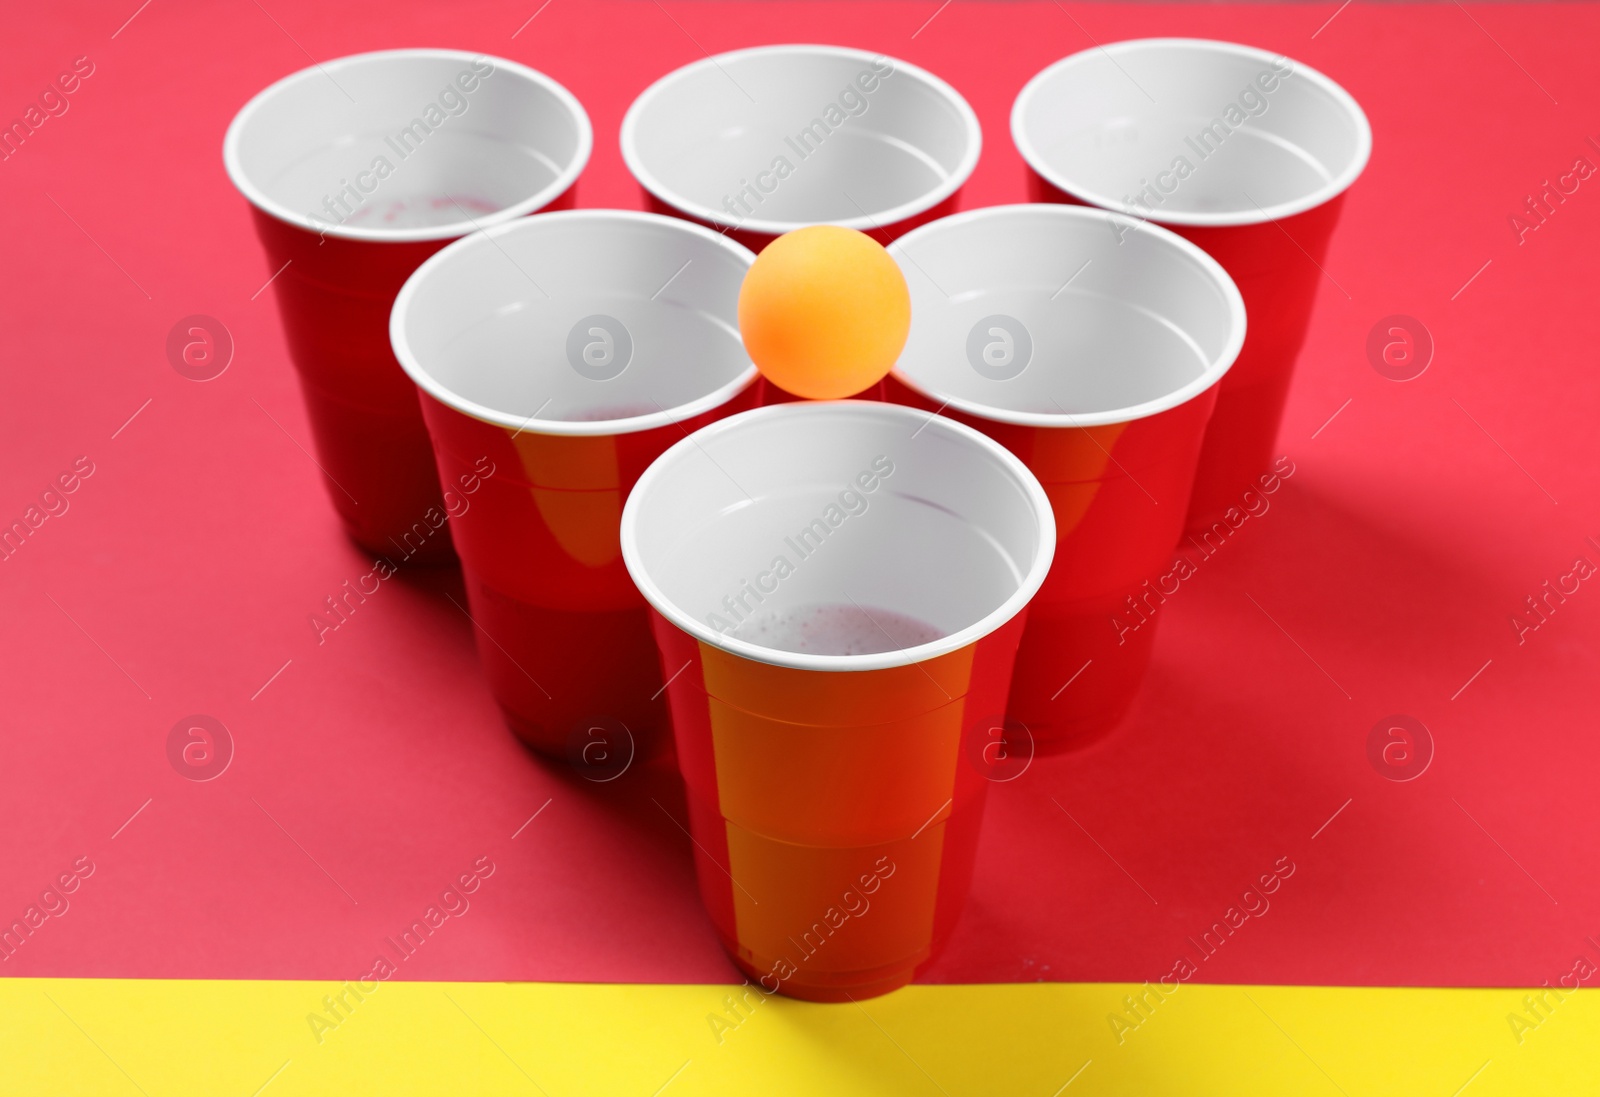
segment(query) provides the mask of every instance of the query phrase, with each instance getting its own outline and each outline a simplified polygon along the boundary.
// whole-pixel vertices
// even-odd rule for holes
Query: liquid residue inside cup
[[[904,649],[932,642],[945,635],[944,631],[914,617],[877,607],[850,604],[827,603],[804,606],[744,621],[731,635],[739,639],[769,648],[816,655],[864,655]]]
[[[392,229],[423,228],[454,223],[498,212],[500,206],[475,197],[458,196],[402,196],[359,206],[347,217],[341,219],[340,224],[352,227]]]

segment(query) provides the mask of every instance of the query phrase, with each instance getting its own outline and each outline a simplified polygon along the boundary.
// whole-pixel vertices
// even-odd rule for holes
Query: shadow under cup
[[[965,426],[889,404],[843,401],[767,406],[717,423],[671,449],[642,477],[623,514],[623,553],[631,574],[651,605],[668,691],[702,898],[727,952],[765,991],[827,1001],[884,993],[908,982],[946,938],[965,900],[988,777],[983,748],[1003,709],[1025,607],[1047,572],[1055,540],[1049,506],[1036,480],[1007,451]]]
[[[1239,292],[1222,268],[1198,248],[1165,230],[1103,211],[1061,204],[985,208],[929,224],[890,246],[911,290],[913,319],[907,344],[889,380],[889,398],[972,424],[1019,457],[1043,484],[1054,511],[1058,542],[1050,574],[1031,606],[1007,706],[1014,739],[1030,737],[1040,754],[1080,746],[1116,725],[1131,704],[1146,672],[1164,591],[1217,391],[1245,339],[1245,314]]]
[[[681,220],[640,213],[595,210],[542,214],[467,237],[422,264],[395,301],[391,332],[396,356],[418,387],[465,581],[478,648],[493,693],[515,733],[538,751],[586,766],[594,736],[631,739],[623,755],[647,757],[668,743],[663,681],[644,602],[623,564],[618,534],[623,505],[636,480],[657,456],[697,427],[756,402],[756,376],[736,329],[738,287],[754,256],[742,246]]]
[[[1204,39],[1148,39],[1113,43],[1075,54],[1041,71],[1018,95],[1010,121],[1014,140],[1029,168],[1030,191],[1037,201],[1083,203],[1154,221],[1200,246],[1228,271],[1241,293],[1250,317],[1250,335],[1222,387],[1200,461],[1188,522],[1190,530],[1210,530],[1270,468],[1282,413],[1324,271],[1325,256],[1347,191],[1368,163],[1372,140],[1369,124],[1357,102],[1333,80],[1308,66],[1265,50]]]
[[[257,233],[266,252],[290,352],[297,370],[326,489],[349,535],[362,547],[396,561],[445,562],[453,558],[441,493],[413,385],[395,362],[387,334],[393,299],[416,267],[446,244],[470,232],[542,209],[571,205],[572,189],[593,145],[589,122],[578,102],[558,83],[513,61],[454,50],[393,50],[341,58],[294,74],[259,93],[236,116],[225,139],[224,159],[233,183],[252,204]]]

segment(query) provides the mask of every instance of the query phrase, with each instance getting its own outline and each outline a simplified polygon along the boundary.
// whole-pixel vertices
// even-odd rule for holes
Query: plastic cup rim
[[[1222,291],[1227,303],[1231,334],[1221,351],[1198,377],[1157,398],[1134,405],[1095,412],[1034,412],[1011,410],[939,391],[910,376],[903,367],[904,355],[890,373],[911,390],[946,407],[981,419],[1014,425],[1045,428],[1083,428],[1129,422],[1157,415],[1191,400],[1222,380],[1236,361],[1246,338],[1247,316],[1244,300],[1235,282],[1222,265],[1197,245],[1162,226],[1103,208],[1046,203],[1025,203],[976,209],[933,221],[892,242],[887,251],[895,258],[921,240],[951,225],[1001,216],[1026,214],[1080,221],[1094,220],[1123,225],[1129,232],[1144,232],[1172,247],[1201,267]]]
[[[979,160],[982,146],[981,126],[974,110],[955,87],[928,70],[884,53],[834,45],[797,43],[748,47],[709,56],[675,69],[653,82],[631,103],[623,119],[619,137],[623,160],[632,177],[650,194],[671,208],[724,230],[776,236],[821,222],[865,232],[890,227],[932,209],[958,191],[968,181]],[[731,220],[725,210],[704,205],[669,189],[645,166],[636,145],[640,117],[652,100],[691,75],[730,60],[776,53],[844,57],[859,60],[887,59],[894,64],[896,73],[906,72],[929,86],[959,113],[968,141],[967,149],[957,166],[944,181],[921,196],[875,214],[825,221],[784,221],[756,218]]]
[[[1013,142],[1028,167],[1056,188],[1102,209],[1134,216],[1150,211],[1076,183],[1065,173],[1050,165],[1037,151],[1023,121],[1027,107],[1049,77],[1067,67],[1086,63],[1100,53],[1109,57],[1152,48],[1184,49],[1199,53],[1231,54],[1271,63],[1287,55],[1224,40],[1176,37],[1129,39],[1076,52],[1047,66],[1028,81],[1014,102],[1009,121]],[[1369,161],[1372,148],[1372,133],[1369,121],[1356,99],[1337,82],[1309,65],[1294,59],[1294,75],[1305,77],[1332,98],[1354,123],[1357,133],[1357,149],[1349,164],[1329,182],[1299,198],[1251,209],[1215,211],[1163,211],[1154,219],[1160,223],[1196,227],[1229,227],[1272,222],[1319,207],[1343,193],[1358,178]]]
[[[254,207],[273,218],[311,233],[342,239],[375,243],[408,243],[455,238],[536,212],[565,193],[584,171],[593,150],[593,129],[585,109],[567,88],[549,76],[519,62],[483,52],[437,48],[404,48],[351,54],[289,73],[255,94],[235,115],[225,135],[223,154],[225,169],[233,185]],[[389,60],[446,59],[466,61],[489,60],[498,72],[509,72],[550,93],[568,111],[578,130],[578,145],[570,161],[549,185],[513,204],[492,213],[433,226],[402,228],[375,228],[324,223],[271,197],[250,178],[242,163],[243,130],[259,110],[294,83],[309,79],[324,79],[330,73],[361,64]]]
[[[1054,514],[1043,486],[1021,460],[993,439],[958,421],[899,405],[852,399],[778,404],[752,409],[719,420],[678,441],[659,456],[636,481],[623,508],[619,537],[625,566],[641,594],[668,622],[695,639],[730,654],[770,666],[825,672],[861,672],[911,666],[966,648],[1000,629],[1027,606],[1045,580],[1055,555],[1056,541]],[[905,420],[906,428],[944,430],[977,446],[1009,472],[1028,499],[1039,522],[1040,551],[1015,591],[976,623],[929,643],[878,653],[858,655],[819,655],[766,647],[723,634],[691,616],[659,589],[642,558],[637,544],[640,503],[666,469],[700,447],[708,438],[733,431],[753,420],[790,418],[813,413],[819,407],[852,409],[846,414],[877,415]]]
[[[685,232],[724,248],[748,268],[756,256],[741,244],[704,227],[676,218],[632,210],[585,209],[548,212],[532,218],[522,218],[469,234],[445,246],[422,263],[400,289],[390,315],[389,332],[392,349],[403,370],[424,393],[453,410],[483,422],[526,433],[554,436],[597,436],[636,433],[687,420],[726,403],[754,383],[760,374],[753,363],[731,380],[695,399],[644,415],[604,420],[543,420],[500,411],[460,396],[437,380],[419,360],[405,330],[406,317],[423,284],[458,255],[499,237],[519,233],[538,233],[553,225],[572,222],[640,223]]]

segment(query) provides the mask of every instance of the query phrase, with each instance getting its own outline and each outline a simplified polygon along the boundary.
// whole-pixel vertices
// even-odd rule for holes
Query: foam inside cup
[[[623,558],[642,593],[670,622],[702,640],[761,662],[813,669],[872,669],[911,663],[963,647],[996,629],[1025,605],[1047,573],[1055,542],[1053,517],[1038,482],[1008,451],[964,425],[897,405],[846,401],[767,406],[714,423],[667,451],[643,475],[625,507],[622,525]]]
[[[581,172],[592,146],[592,131],[582,107],[565,88],[536,71],[506,59],[453,50],[394,50],[344,57],[296,73],[266,88],[239,112],[225,141],[225,160],[235,183],[256,206],[284,220],[338,236],[377,239],[433,239],[463,234],[483,225],[537,209],[562,194]]]
[[[938,401],[981,416],[1032,425],[1091,425],[1139,418],[1172,407],[1216,383],[1233,362],[1244,340],[1245,313],[1238,289],[1223,269],[1196,246],[1159,227],[1085,206],[1017,205],[982,209],[929,223],[896,241],[889,250],[902,269],[912,296],[912,326],[895,371],[902,381]]]
[[[1016,100],[1012,116],[1013,136],[1026,161],[1052,184],[1092,204],[1181,224],[1240,224],[1279,218],[1317,206],[1342,191],[1360,174],[1371,150],[1370,127],[1358,104],[1343,88],[1316,70],[1275,53],[1229,43],[1196,39],[1149,39],[1120,42],[1074,54],[1035,75]]]
[[[859,50],[817,46],[772,46],[726,53],[678,69],[647,89],[626,113],[621,136],[624,158],[637,180],[664,202],[702,220],[776,234],[807,224],[830,223],[865,229],[895,222],[940,202],[960,187],[975,165],[982,140],[976,117],[964,99],[944,81],[906,62]]]
[[[391,340],[401,365],[426,393],[463,413],[516,430],[560,434],[623,433],[675,422],[721,404],[756,378],[737,329],[737,293],[754,254],[732,240],[679,219],[634,212],[585,210],[538,214],[471,235],[450,245],[425,262],[400,291],[391,320]]]

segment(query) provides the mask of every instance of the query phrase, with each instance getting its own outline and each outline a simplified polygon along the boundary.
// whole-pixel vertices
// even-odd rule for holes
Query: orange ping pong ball
[[[884,248],[867,235],[853,229],[824,225],[801,228],[778,237],[761,252],[743,280],[737,307],[742,340],[751,359],[766,378],[790,394],[812,399],[835,399],[855,395],[878,383],[893,367],[908,338],[911,300],[903,274]]]

